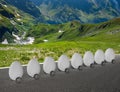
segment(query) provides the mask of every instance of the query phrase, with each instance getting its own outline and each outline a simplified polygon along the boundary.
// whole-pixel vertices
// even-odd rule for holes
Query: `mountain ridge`
[[[12,5],[8,3],[4,0],[1,0],[0,3],[0,42],[4,40],[4,39],[8,39],[8,42],[14,42],[13,40],[14,38],[12,34],[13,32],[17,34],[21,34],[23,31],[27,31],[29,29],[30,25],[32,25],[34,21],[34,20],[33,16],[30,15],[26,13]]]
[[[106,29],[108,33],[112,33],[114,31],[110,32],[109,32],[112,28],[113,25],[113,30],[117,30],[119,36],[119,28],[118,26],[120,21],[116,21],[116,19],[114,20],[118,23],[114,23],[113,20],[109,20],[115,18],[119,17],[120,13],[118,9],[120,6],[119,7],[120,1],[118,0],[83,0],[85,1],[79,0],[74,0],[76,1],[70,0],[59,0],[61,1],[55,0],[40,0],[40,2],[36,1],[36,5],[34,0],[34,2],[30,2],[29,0],[22,0],[25,2],[19,3],[20,1],[19,0],[15,0],[15,2],[10,0],[1,0],[0,3],[0,21],[1,19],[0,26],[0,41],[4,41],[3,40],[8,38],[9,42],[14,42],[14,38],[12,34],[13,33],[14,33],[19,36],[22,34],[27,33],[26,37],[31,36],[31,37],[35,37],[35,43],[40,43],[48,40],[49,41],[56,41],[69,40],[84,39],[82,40],[89,39],[97,39],[101,39],[102,38],[97,36],[99,32],[101,36],[101,29],[106,35]],[[112,21],[113,23],[114,24],[112,24],[108,22],[102,23],[99,24],[99,22],[109,21],[108,20]],[[112,35],[114,39],[115,35],[117,38],[116,34]],[[82,6],[78,5],[82,3]],[[19,6],[22,4],[22,7]],[[29,10],[29,12],[25,11]],[[101,7],[104,6],[106,7]],[[33,11],[32,9],[33,6]]]
[[[110,42],[108,41],[120,42],[120,39],[118,39],[120,36],[120,18],[116,18],[116,19],[109,20],[109,21],[97,24],[82,24],[78,21],[73,21],[66,23],[62,24],[50,25],[44,24],[40,24],[33,26],[33,27],[27,34],[27,36],[31,36],[36,38],[35,43],[41,43],[45,41],[43,40],[47,40],[48,42],[63,41],[79,41],[83,40],[88,41],[106,41]]]
[[[23,11],[32,15],[35,17],[39,17],[41,14],[39,10],[33,3],[28,0],[5,0],[7,3],[12,5]]]
[[[82,23],[98,23],[106,21],[120,16],[120,9],[119,11],[120,5],[120,1],[118,0],[83,0],[58,0],[23,0],[2,0],[15,7],[29,14],[34,17],[37,22],[51,24],[59,24],[71,21],[77,20],[81,22]]]
[[[106,0],[83,0],[85,1],[81,0],[29,0],[31,1],[36,5],[38,6],[42,14],[45,18],[45,22],[48,23],[54,24],[57,23],[64,23],[70,21],[77,20],[81,22],[82,23],[98,23],[106,21],[113,18],[118,17],[120,16],[120,9],[119,11],[120,5],[120,1],[118,0],[108,0],[110,1]]]

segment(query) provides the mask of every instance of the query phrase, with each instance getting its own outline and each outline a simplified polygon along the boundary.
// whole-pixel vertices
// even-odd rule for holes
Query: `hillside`
[[[94,54],[97,49],[103,49],[104,51],[108,48],[112,48],[114,49],[116,54],[120,54],[120,17],[120,1],[118,0],[31,0],[32,2],[28,0],[0,0],[0,42],[5,41],[3,40],[7,39],[9,43],[14,43],[19,44],[19,45],[15,45],[11,44],[6,45],[0,44],[0,67],[9,66],[12,62],[17,60],[21,62],[23,64],[27,64],[30,59],[34,56],[38,58],[39,62],[43,62],[45,57],[50,56],[57,60],[61,54],[65,54],[69,56],[70,58],[73,54],[73,53],[77,52],[83,55],[87,51],[92,51]],[[29,45],[20,45],[21,43],[29,40],[33,38],[32,40],[35,44]],[[16,39],[18,39],[18,43],[16,41]],[[34,38],[35,38],[35,42],[34,42]]]
[[[39,23],[56,24],[67,23],[67,22],[76,20],[82,23],[97,23],[104,22],[109,20],[120,16],[120,9],[119,11],[120,5],[120,1],[118,0],[1,0],[0,2],[3,1],[12,6],[15,7],[25,13],[34,17],[35,21],[39,22]]]
[[[14,38],[12,35],[12,33],[15,33],[19,35],[25,31],[27,31],[32,24],[33,26],[34,21],[34,18],[30,15],[13,6],[12,5],[7,3],[6,1],[2,0],[0,2],[0,42],[4,40],[4,39],[8,39],[8,42],[13,42],[13,38]]]
[[[41,17],[41,14],[39,10],[36,6],[37,5],[35,5],[31,2],[28,0],[5,0],[7,3],[13,6],[14,6],[19,9],[25,12],[26,13],[27,13],[33,16],[38,18]]]
[[[27,35],[28,36],[32,36],[36,38],[35,43],[45,42],[43,41],[46,40],[50,42],[57,41],[78,41],[82,40],[91,41],[107,41],[112,42],[110,41],[116,42],[120,42],[120,39],[118,39],[120,36],[120,18],[116,18],[116,19],[111,20],[107,22],[96,24],[81,24],[80,22],[76,21],[68,22],[68,23],[52,25],[44,24],[40,24],[36,25],[32,28],[30,30]]]
[[[41,13],[44,17],[46,19],[44,19],[46,23],[54,24],[59,23],[63,23],[75,20],[81,21],[79,22],[84,23],[98,23],[106,21],[113,18],[118,17],[120,16],[120,1],[118,0],[29,0],[31,1],[36,5],[39,7]]]
[[[119,23],[120,25],[119,17],[118,19],[114,19],[112,18],[120,16],[120,12],[119,8],[120,2],[119,0],[83,0],[65,0],[36,0],[1,0],[0,3],[0,41],[1,43],[4,39],[8,39],[8,42],[12,43],[15,42],[12,33],[14,33],[19,36],[24,35],[22,34],[27,33],[26,37],[35,37],[35,43],[39,43],[49,41],[49,42],[58,41],[63,41],[70,40],[68,41],[75,40],[97,40],[97,41],[104,37],[105,41],[109,41],[112,37],[114,41],[119,41]],[[110,20],[108,19],[113,19],[113,20],[107,22],[101,23],[98,22],[100,22]],[[99,24],[94,24],[96,23],[100,23]]]

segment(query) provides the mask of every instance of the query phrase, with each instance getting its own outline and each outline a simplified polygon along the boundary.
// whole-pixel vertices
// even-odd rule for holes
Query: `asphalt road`
[[[35,80],[27,75],[26,71],[26,67],[24,67],[24,75],[21,83],[19,84],[9,79],[8,73],[8,69],[1,69],[0,72],[0,92],[120,92],[120,55],[117,55],[115,64],[107,63],[106,62],[105,66],[97,65],[96,64],[94,68],[84,67],[83,66],[81,71],[77,70],[71,68],[69,73],[67,74],[63,72],[58,71],[57,69],[56,74],[56,75],[52,77],[49,75],[44,74],[43,71],[40,73],[40,77],[39,80]]]

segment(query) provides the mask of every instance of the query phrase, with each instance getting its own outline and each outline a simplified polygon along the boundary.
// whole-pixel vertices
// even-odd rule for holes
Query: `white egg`
[[[80,54],[76,53],[74,53],[71,59],[71,64],[73,68],[78,69],[81,65],[82,67],[83,63],[82,56]]]
[[[57,62],[58,68],[58,69],[62,71],[64,71],[68,72],[65,70],[69,69],[70,65],[70,59],[65,55],[61,55],[59,59],[58,60],[58,64]]]
[[[96,63],[98,64],[102,64],[104,62],[105,58],[105,54],[104,54],[103,50],[97,50],[95,53],[95,54],[94,58]]]
[[[19,62],[17,61],[16,61],[12,63],[9,69],[9,75],[10,79],[15,80],[17,80],[17,78],[22,78],[23,74],[23,68]]]
[[[109,48],[105,51],[105,60],[108,62],[113,62],[111,61],[115,60],[115,53],[113,49]]]
[[[40,71],[41,70],[40,65],[37,60],[36,58],[32,58],[34,59],[30,60],[27,66],[27,71],[28,75],[35,78],[35,75],[39,75]]]
[[[92,52],[91,51],[87,51],[84,55],[83,59],[83,63],[87,66],[92,66],[90,65],[94,64],[94,57]]]
[[[44,62],[43,65],[43,69],[45,73],[50,74],[50,73],[55,71],[56,67],[56,64],[53,58],[51,57],[46,57]]]

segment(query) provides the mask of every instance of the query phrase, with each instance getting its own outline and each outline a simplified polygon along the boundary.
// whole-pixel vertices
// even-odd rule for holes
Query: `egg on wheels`
[[[83,61],[82,56],[78,53],[74,53],[71,59],[71,66],[75,69],[83,70],[81,69],[83,68],[81,68],[83,64]]]
[[[55,75],[56,65],[56,64],[53,58],[51,57],[46,57],[43,64],[43,71],[47,74],[51,74],[49,75],[54,76]]]
[[[61,71],[63,71],[67,73],[69,73],[70,63],[70,59],[65,55],[61,55],[58,60],[57,66],[58,64],[58,69]]]
[[[40,65],[36,58],[32,58],[34,59],[30,60],[27,66],[27,71],[28,75],[32,77],[37,80],[38,78],[39,80],[40,69],[41,71]]]
[[[9,75],[10,79],[16,81],[16,83],[20,83],[22,80],[23,72],[23,68],[19,62],[17,61],[13,62],[10,66],[9,71]]]
[[[83,62],[85,66],[88,66],[92,68],[94,67],[94,57],[92,52],[91,51],[87,51],[87,53],[86,51],[83,58]]]
[[[100,50],[100,49],[96,51],[95,54],[94,58],[95,62],[95,63],[103,65],[105,65],[105,52],[104,54],[103,50]]]
[[[106,62],[116,63],[115,62],[115,53],[113,49],[112,48],[108,48],[105,52],[105,58]]]

